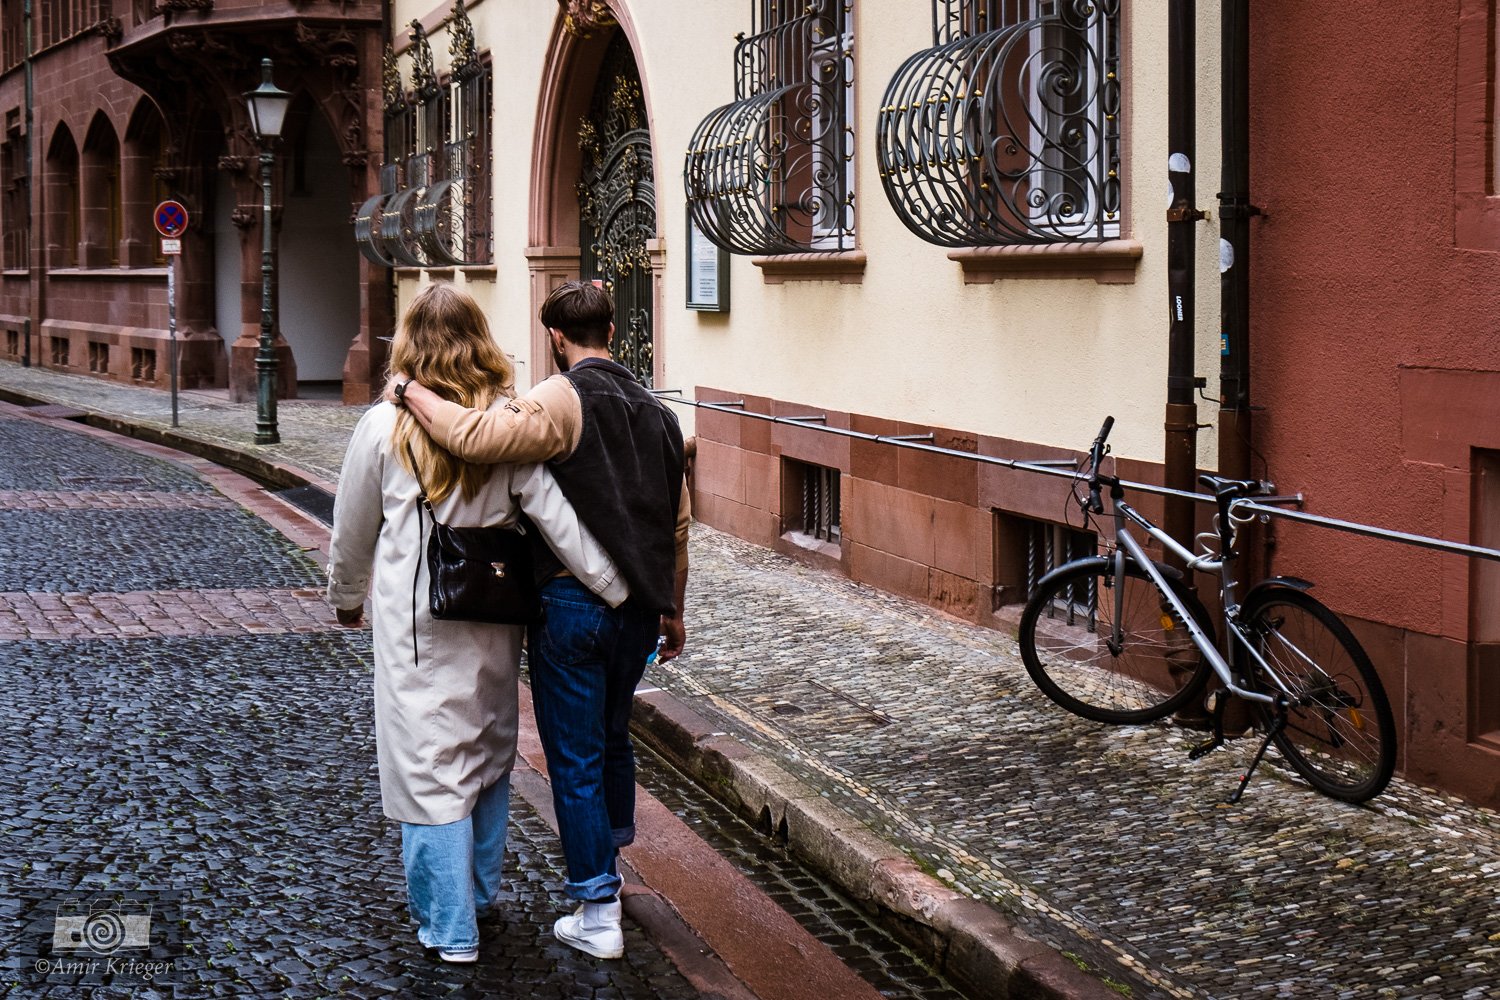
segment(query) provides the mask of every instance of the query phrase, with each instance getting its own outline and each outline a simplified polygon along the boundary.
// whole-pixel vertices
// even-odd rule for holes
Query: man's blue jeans
[[[528,660],[538,730],[546,756],[567,870],[565,890],[569,897],[586,902],[606,899],[617,893],[621,884],[615,864],[616,851],[634,840],[635,760],[628,730],[634,691],[658,638],[659,615],[634,608],[630,602],[614,610],[571,576],[545,582],[541,592],[543,620],[529,629]]]
[[[469,817],[442,825],[401,824],[403,861],[407,877],[409,908],[419,925],[418,938],[422,946],[462,952],[478,947],[477,915],[491,908],[500,894],[508,817],[509,775],[481,792]]]

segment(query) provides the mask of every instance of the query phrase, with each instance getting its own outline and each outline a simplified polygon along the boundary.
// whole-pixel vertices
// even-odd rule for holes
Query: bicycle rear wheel
[[[1396,732],[1390,705],[1371,661],[1345,624],[1330,609],[1306,593],[1288,588],[1275,588],[1253,598],[1244,611],[1250,638],[1265,663],[1252,661],[1248,672],[1255,688],[1268,694],[1284,693],[1290,700],[1285,725],[1273,740],[1292,766],[1316,789],[1332,797],[1359,804],[1383,791],[1395,768]],[[1272,709],[1264,708],[1266,720],[1272,719]]]
[[[1118,651],[1111,648],[1116,612],[1116,584],[1112,559],[1097,557],[1072,562],[1044,576],[1022,615],[1018,637],[1025,668],[1041,690],[1056,703],[1077,715],[1095,721],[1120,724],[1146,723],[1174,713],[1201,695],[1212,669],[1192,642],[1184,623],[1144,571],[1133,563],[1127,564],[1120,613],[1122,640]],[[1193,594],[1169,580],[1175,592],[1212,640],[1213,631],[1206,613]]]

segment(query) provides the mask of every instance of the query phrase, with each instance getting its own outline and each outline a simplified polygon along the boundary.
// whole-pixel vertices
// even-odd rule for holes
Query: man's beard
[[[551,345],[551,351],[554,362],[557,368],[561,372],[565,372],[569,370],[570,366],[565,356],[555,345]]]

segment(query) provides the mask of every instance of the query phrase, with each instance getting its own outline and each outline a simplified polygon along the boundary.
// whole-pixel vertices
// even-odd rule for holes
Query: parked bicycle
[[[1386,694],[1366,653],[1337,615],[1306,592],[1313,584],[1291,577],[1272,577],[1251,586],[1241,602],[1235,572],[1237,530],[1256,516],[1235,510],[1237,503],[1253,496],[1260,503],[1290,502],[1296,498],[1273,497],[1271,484],[1203,475],[1199,482],[1213,493],[1217,507],[1213,531],[1198,535],[1202,553],[1190,552],[1125,501],[1122,481],[1100,471],[1114,417],[1107,417],[1073,488],[1087,521],[1105,513],[1101,492],[1108,486],[1115,532],[1107,553],[1069,562],[1042,577],[1021,618],[1019,637],[1024,666],[1041,690],[1056,703],[1083,718],[1107,723],[1139,724],[1164,718],[1202,700],[1212,673],[1224,686],[1207,697],[1212,737],[1189,751],[1194,760],[1223,745],[1226,692],[1247,702],[1264,738],[1229,801],[1237,803],[1271,743],[1314,788],[1335,798],[1359,804],[1384,790],[1395,768],[1396,729]],[[1222,654],[1215,637],[1214,620],[1173,567],[1151,560],[1132,530],[1137,527],[1179,556],[1190,570],[1219,574],[1226,645]]]

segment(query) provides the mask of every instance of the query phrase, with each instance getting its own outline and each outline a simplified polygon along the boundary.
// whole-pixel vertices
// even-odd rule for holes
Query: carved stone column
[[[227,359],[215,319],[215,289],[212,238],[206,230],[207,210],[201,199],[183,194],[190,219],[189,227],[182,237],[183,252],[176,263],[177,326],[180,352],[179,360],[180,384],[182,388],[220,387],[226,384]],[[186,170],[187,190],[200,191],[204,189],[200,169]],[[174,171],[170,176],[174,181],[179,175]]]

